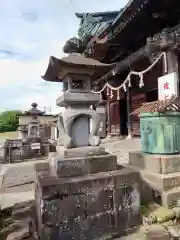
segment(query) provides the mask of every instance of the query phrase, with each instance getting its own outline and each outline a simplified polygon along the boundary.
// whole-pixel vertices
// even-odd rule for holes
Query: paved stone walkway
[[[23,201],[31,200],[34,199],[34,184],[35,176],[34,165],[37,161],[34,161],[30,162],[26,162],[14,164],[10,164],[2,165],[1,168],[3,165],[3,176],[0,176],[0,188],[1,186],[0,193],[0,205],[2,209],[5,208],[13,206],[16,203]]]
[[[140,140],[138,137],[137,139],[129,140],[115,140],[111,139],[109,140],[105,140],[102,142],[102,146],[104,146],[108,151],[113,153],[117,155],[117,159],[119,164],[127,164],[129,156],[128,156],[130,151],[134,151],[141,150],[141,145]]]

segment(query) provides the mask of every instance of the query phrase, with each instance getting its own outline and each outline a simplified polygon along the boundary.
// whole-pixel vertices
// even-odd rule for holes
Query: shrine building
[[[154,0],[130,0],[126,6],[119,11],[91,13],[76,13],[76,17],[80,18],[80,26],[78,32],[78,38],[73,37],[67,41],[64,47],[64,53],[70,53],[75,52],[107,64],[116,64],[108,73],[102,75],[93,81],[93,91],[101,94],[107,117],[106,121],[107,123],[106,134],[112,136],[140,136],[140,122],[138,116],[129,115],[144,103],[154,101],[158,99],[158,78],[168,74],[172,73],[172,77],[166,78],[163,91],[168,91],[167,98],[173,92],[174,87],[177,88],[177,94],[179,94],[179,76],[180,26],[179,21],[180,1],[176,0],[164,0],[160,1]]]

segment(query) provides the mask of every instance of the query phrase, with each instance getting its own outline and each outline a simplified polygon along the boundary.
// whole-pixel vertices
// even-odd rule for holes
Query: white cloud
[[[56,88],[54,87],[42,87],[43,93],[42,91],[36,92],[31,92],[31,91],[28,93],[24,95],[27,95],[23,98],[23,102],[21,96],[17,97],[14,101],[14,104],[17,106],[21,106],[21,109],[25,110],[29,109],[32,102],[34,102],[38,103],[38,108],[42,110],[45,108],[46,111],[55,114],[63,110],[62,109],[62,108],[56,106],[56,100],[62,93],[61,88],[56,86]]]
[[[54,41],[52,44],[51,51],[43,58],[36,61],[25,61],[14,59],[7,59],[0,60],[0,95],[2,99],[0,109],[8,109],[13,108],[26,110],[30,106],[32,102],[36,101],[41,108],[45,106],[50,107],[53,112],[56,112],[62,110],[56,106],[56,98],[62,94],[62,88],[60,83],[47,83],[40,77],[44,75],[48,65],[50,54],[60,58],[64,55],[61,50],[63,45]],[[12,100],[10,95],[14,95]]]
[[[91,4],[88,2],[80,0],[41,0],[37,1],[33,0],[29,1],[25,0],[8,0],[4,1],[0,0],[0,80],[0,102],[1,100],[0,110],[5,109],[28,109],[30,105],[33,101],[37,102],[40,107],[51,106],[53,112],[62,110],[55,105],[56,99],[61,93],[61,84],[47,83],[40,78],[45,72],[49,62],[49,58],[52,54],[60,59],[63,55],[62,48],[66,40],[76,35],[80,20],[75,17],[75,12],[87,12],[119,10],[128,0],[114,0],[113,4],[108,0],[91,0]]]
[[[41,73],[44,66],[45,61],[48,62],[45,59],[41,61],[35,62],[22,62],[17,60],[5,59],[0,61],[0,78],[1,76],[0,87],[3,88],[12,87],[12,84],[16,89],[16,84],[20,87],[26,86],[29,85],[30,87],[34,84],[38,83],[40,80]],[[2,80],[5,79],[5,81]]]
[[[36,62],[22,62],[15,60],[2,60],[0,64],[0,79],[1,77],[0,86],[0,92],[1,96],[3,95],[5,99],[3,101],[5,108],[9,108],[11,104],[11,106],[15,108],[19,108],[24,110],[28,108],[32,102],[36,102],[42,107],[47,106],[52,108],[52,111],[56,111],[57,107],[56,106],[56,98],[60,96],[63,93],[61,92],[62,88],[60,83],[46,83],[41,77],[45,72],[47,67],[48,61],[48,57]],[[13,91],[13,100],[8,95],[12,93]],[[6,99],[7,95],[9,98]]]

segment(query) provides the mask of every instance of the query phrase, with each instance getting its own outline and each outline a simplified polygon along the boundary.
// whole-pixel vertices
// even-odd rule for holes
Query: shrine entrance
[[[109,104],[110,109],[109,114],[110,115],[108,123],[109,124],[108,131],[109,129],[108,133],[112,136],[127,136],[128,134],[128,119],[127,106],[126,95],[124,92],[124,94],[120,100],[114,99],[116,100],[111,100]]]

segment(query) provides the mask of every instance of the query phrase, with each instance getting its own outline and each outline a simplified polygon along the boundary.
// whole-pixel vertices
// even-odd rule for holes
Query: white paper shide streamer
[[[127,86],[129,89],[132,85],[131,84],[131,75],[135,75],[139,76],[139,86],[141,89],[144,85],[143,77],[145,73],[149,72],[161,59],[163,56],[164,64],[164,72],[167,72],[167,64],[166,53],[162,53],[148,68],[142,71],[138,72],[134,71],[130,71],[128,75],[124,81],[120,86],[116,87],[111,86],[108,82],[106,83],[100,91],[91,91],[92,93],[101,94],[107,87],[107,96],[110,96],[110,98],[113,98],[114,96],[113,90],[117,92],[117,100],[120,100],[120,90],[123,89],[125,93],[127,90]],[[117,75],[116,74],[113,69],[113,75]]]

